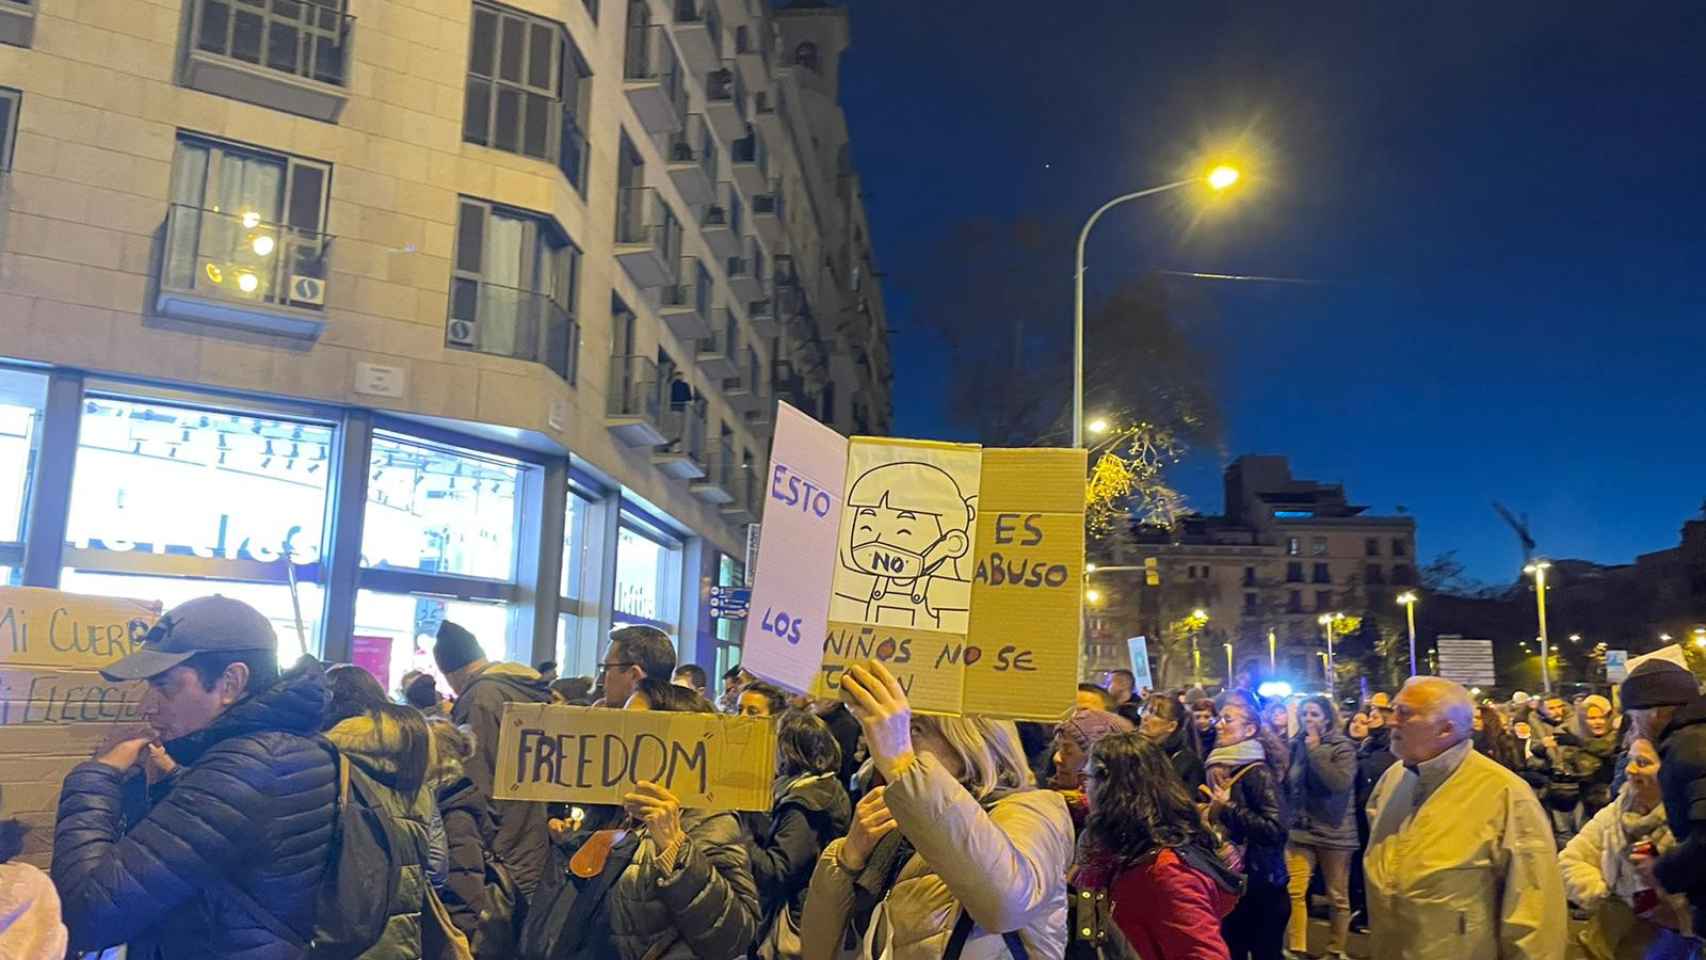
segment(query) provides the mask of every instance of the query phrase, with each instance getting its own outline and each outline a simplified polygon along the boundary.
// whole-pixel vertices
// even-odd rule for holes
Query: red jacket
[[[1108,892],[1113,902],[1113,919],[1143,960],[1229,960],[1229,953],[1220,933],[1220,921],[1236,906],[1237,896],[1221,887],[1213,878],[1185,864],[1172,849],[1164,849],[1117,876]]]

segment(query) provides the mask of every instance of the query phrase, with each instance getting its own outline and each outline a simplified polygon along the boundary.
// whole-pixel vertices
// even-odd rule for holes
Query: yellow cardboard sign
[[[79,595],[49,589],[0,587],[0,667],[37,666],[59,669],[100,669],[136,650],[161,613],[160,604],[125,599]]]
[[[971,588],[971,613],[962,712],[1025,719],[1055,720],[1075,699],[1082,618],[1086,452],[1072,449],[985,449]]]
[[[619,805],[639,780],[653,781],[671,791],[685,809],[770,811],[776,766],[776,734],[773,720],[696,713],[673,713],[513,703],[505,706],[497,749],[493,796],[498,799]]]
[[[822,664],[811,694],[821,698],[839,698],[839,678],[850,664],[870,659],[881,660],[896,677],[916,712],[960,715],[964,683],[963,636],[935,631],[831,621],[823,652]]]

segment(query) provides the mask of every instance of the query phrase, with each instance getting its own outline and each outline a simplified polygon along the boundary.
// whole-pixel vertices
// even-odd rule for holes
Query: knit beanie
[[[1087,756],[1098,741],[1104,737],[1112,734],[1133,732],[1136,728],[1125,718],[1109,712],[1085,708],[1075,708],[1059,726],[1058,734],[1071,739]]]
[[[485,654],[474,635],[465,628],[447,619],[441,623],[436,635],[436,641],[433,652],[435,661],[441,673],[448,674],[459,669],[476,660],[484,658]]]
[[[1661,657],[1656,657],[1641,663],[1630,673],[1621,686],[1622,707],[1626,710],[1685,705],[1700,697],[1700,687],[1697,679],[1686,667]]]

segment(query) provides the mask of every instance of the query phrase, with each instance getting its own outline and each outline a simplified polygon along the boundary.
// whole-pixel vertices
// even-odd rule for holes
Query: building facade
[[[749,530],[760,518],[775,401],[788,400],[845,433],[888,431],[890,376],[882,298],[834,75],[849,38],[846,11],[812,5],[772,11],[757,0],[344,0],[259,4],[229,0],[0,0],[0,496],[0,582],[174,602],[209,591],[246,598],[276,622],[283,646],[364,663],[389,680],[426,659],[435,625],[448,616],[473,628],[494,658],[562,661],[562,674],[592,674],[613,623],[653,623],[677,637],[683,659],[721,668],[738,661],[739,624],[709,617],[710,587],[743,583]]]
[[[1225,505],[1222,516],[1187,515],[1169,529],[1135,528],[1130,535],[1112,538],[1100,552],[1092,579],[1103,605],[1091,612],[1091,669],[1123,665],[1127,637],[1149,637],[1152,660],[1168,659],[1161,683],[1224,682],[1229,673],[1320,683],[1325,676],[1326,632],[1323,615],[1402,617],[1394,597],[1416,583],[1414,520],[1407,516],[1373,516],[1347,500],[1343,486],[1293,478],[1285,457],[1244,455],[1231,463],[1224,473]]]

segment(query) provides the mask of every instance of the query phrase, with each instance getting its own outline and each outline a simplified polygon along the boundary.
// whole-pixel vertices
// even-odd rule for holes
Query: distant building
[[[1658,631],[1680,638],[1693,635],[1696,629],[1706,624],[1706,518],[1684,522],[1681,532],[1681,542],[1676,547],[1637,556],[1635,563],[1636,578],[1648,595],[1650,616]]]
[[[1107,546],[1091,579],[1108,599],[1106,608],[1091,608],[1091,669],[1123,665],[1125,639],[1140,635],[1156,638],[1184,630],[1179,624],[1199,609],[1209,615],[1198,636],[1202,678],[1219,683],[1227,674],[1226,644],[1231,643],[1235,673],[1257,678],[1270,673],[1317,683],[1324,677],[1325,634],[1319,619],[1323,613],[1398,615],[1395,595],[1416,583],[1414,519],[1407,516],[1377,516],[1348,501],[1343,486],[1293,478],[1285,456],[1243,456],[1225,469],[1225,512],[1221,515],[1187,515],[1169,529],[1141,526]],[[1195,671],[1187,655],[1184,662],[1169,663],[1162,684],[1188,682]],[[1158,643],[1151,641],[1152,661],[1159,661]],[[1272,633],[1274,669],[1268,668]]]

